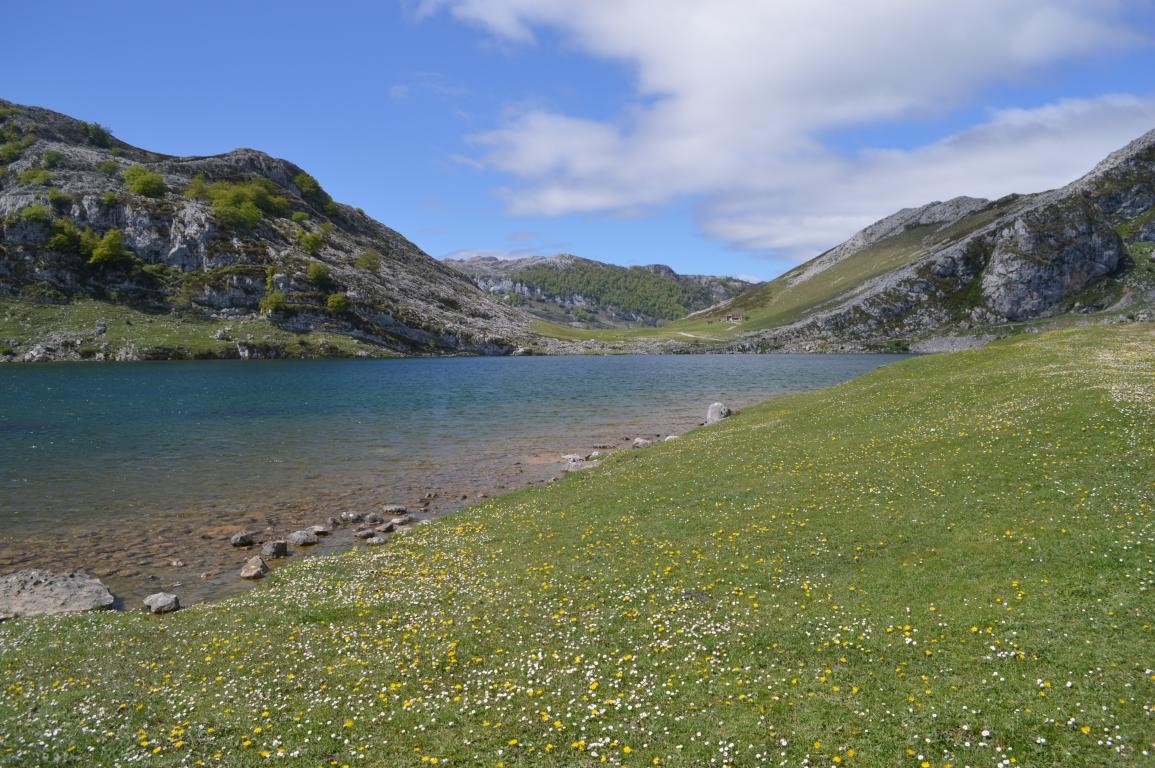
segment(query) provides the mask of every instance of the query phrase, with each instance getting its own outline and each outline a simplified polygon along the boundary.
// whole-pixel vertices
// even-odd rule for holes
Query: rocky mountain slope
[[[944,337],[1002,335],[1022,324],[1065,315],[1111,311],[1113,319],[1150,319],[1155,301],[1155,134],[1154,130],[1109,156],[1086,176],[1059,190],[988,201],[966,197],[901,211],[869,227],[830,251],[706,314],[710,318],[739,312],[749,317],[731,347],[742,350],[772,350],[941,348]]]
[[[0,102],[0,357],[15,359],[272,356],[405,353],[506,354],[534,341],[528,316],[494,299],[457,271],[428,256],[408,240],[354,208],[334,202],[313,177],[291,163],[245,148],[214,157],[170,157],[135,148],[113,138],[107,129],[46,110]],[[80,307],[91,313],[94,300],[101,308],[86,326],[73,317]],[[124,320],[124,333],[111,334],[103,316]],[[145,326],[167,330],[156,338],[141,335]]]
[[[735,297],[751,287],[753,283],[729,277],[679,275],[667,266],[659,264],[633,267],[622,267],[566,254],[504,260],[493,257],[476,257],[444,262],[470,276],[478,287],[547,321],[591,327],[621,327],[652,326],[663,320],[674,320]]]

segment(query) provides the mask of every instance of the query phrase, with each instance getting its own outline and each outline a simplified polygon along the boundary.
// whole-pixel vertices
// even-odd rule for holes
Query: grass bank
[[[265,590],[157,620],[141,614],[46,618],[0,623],[0,764],[395,766],[748,765],[875,766],[1143,765],[1155,760],[1155,525],[1155,328],[1133,325],[1072,330],[996,343],[983,350],[906,361],[829,390],[779,398],[674,442],[616,456],[595,470],[489,501],[407,535],[387,548],[308,560],[276,572]]]

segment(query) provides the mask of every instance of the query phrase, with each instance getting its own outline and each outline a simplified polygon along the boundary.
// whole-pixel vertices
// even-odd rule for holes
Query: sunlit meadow
[[[155,619],[140,612],[12,621],[0,624],[0,765],[593,766],[1125,766],[1155,764],[1155,524],[1155,328],[1133,325],[1065,331],[997,343],[985,350],[909,360],[829,390],[778,399],[668,443],[615,456],[601,467],[469,508],[376,548],[308,560],[276,571],[264,587],[235,599]]]

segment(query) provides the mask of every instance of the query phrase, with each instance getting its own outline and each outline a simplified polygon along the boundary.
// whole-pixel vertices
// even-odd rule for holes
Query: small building
[[[726,322],[745,322],[747,318],[744,314],[728,314],[725,319]]]

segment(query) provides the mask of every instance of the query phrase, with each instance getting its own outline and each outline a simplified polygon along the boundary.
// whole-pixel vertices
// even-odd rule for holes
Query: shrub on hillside
[[[110,146],[112,138],[112,133],[110,129],[98,123],[85,123],[85,129],[87,137],[91,143],[99,147],[106,148]]]
[[[123,244],[123,232],[117,228],[109,229],[95,246],[88,262],[92,265],[115,264],[130,260],[133,253]]]
[[[320,286],[327,285],[331,280],[331,274],[327,265],[320,262],[311,262],[307,268],[307,279],[315,285]]]
[[[371,271],[377,271],[381,267],[380,255],[372,250],[368,250],[361,253],[356,259],[355,266],[360,269]]]
[[[50,204],[55,211],[59,213],[65,213],[71,206],[73,201],[71,195],[61,190],[53,188],[48,191],[48,199]]]
[[[262,312],[269,313],[284,311],[287,307],[287,298],[285,293],[278,291],[273,291],[266,294],[259,303],[259,307]]]
[[[337,208],[329,194],[325,192],[317,180],[308,173],[302,172],[294,177],[293,181],[299,189],[302,198],[319,209],[330,215],[336,212]]]
[[[281,215],[286,209],[289,203],[284,197],[276,194],[278,187],[265,177],[242,183],[220,181],[208,186],[202,176],[196,176],[185,193],[187,197],[211,201],[214,218],[222,225],[240,230],[250,229],[258,224],[264,215]]]
[[[19,216],[22,221],[49,224],[52,220],[52,214],[48,207],[42,204],[33,204],[20,211]]]
[[[135,194],[150,197],[162,197],[169,190],[160,174],[150,171],[143,166],[135,165],[125,170],[123,176],[129,191]]]
[[[52,183],[53,179],[53,174],[49,171],[45,169],[37,167],[32,167],[26,169],[19,174],[17,182],[21,185],[37,185],[46,186]]]
[[[302,232],[298,233],[298,241],[302,249],[311,255],[315,255],[319,254],[324,242],[324,234],[321,232]]]

